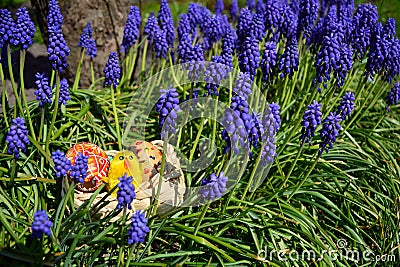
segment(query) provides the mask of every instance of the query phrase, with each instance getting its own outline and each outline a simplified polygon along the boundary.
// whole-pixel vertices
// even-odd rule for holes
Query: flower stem
[[[75,91],[78,87],[79,82],[81,73],[82,66],[86,49],[84,48],[82,48],[81,51],[81,55],[80,60],[77,67],[76,74],[72,90]]]
[[[10,78],[11,84],[15,97],[16,102],[19,109],[20,109],[21,115],[22,117],[24,113],[21,102],[19,98],[19,97],[15,83],[12,67],[11,56],[11,49],[9,44],[7,47],[8,66]],[[16,112],[14,115],[14,118],[18,117],[17,116]]]
[[[50,155],[49,146],[50,140],[52,136],[53,126],[54,128],[56,118],[57,116],[59,103],[60,85],[60,77],[58,73],[55,74],[56,82],[56,93],[54,101],[54,107],[53,114],[50,126],[48,132],[46,140],[46,152],[49,156]]]
[[[142,59],[142,61],[141,72],[144,73],[146,69],[146,62],[147,54],[148,42],[147,38],[146,38],[143,50]]]
[[[202,211],[200,215],[196,221],[195,227],[193,232],[193,236],[194,235],[196,236],[200,227],[200,225],[205,216],[206,213],[211,203],[210,201],[209,203],[208,203],[202,207]],[[193,240],[192,241],[193,243]]]
[[[90,59],[90,68],[91,72],[92,86],[95,82],[95,77],[94,70],[93,61],[94,60]]]
[[[0,75],[3,88],[2,89],[2,108],[3,112],[4,120],[6,124],[7,130],[9,127],[9,125],[7,117],[7,111],[6,104],[8,100],[7,88],[6,85],[5,78],[2,66],[2,64],[0,64]]]
[[[297,193],[297,192],[304,183],[308,178],[311,173],[317,164],[321,156],[322,155],[318,155],[313,164],[310,168],[307,173],[303,179],[296,187],[289,196],[287,200],[288,203],[293,196],[293,195]],[[318,152],[319,151],[315,152],[318,153]]]
[[[115,125],[116,129],[116,133],[118,142],[118,147],[121,152],[122,149],[122,143],[121,138],[119,125],[118,114],[116,108],[115,97],[114,92],[114,88],[112,84],[110,88],[111,91],[111,95],[112,107],[114,115]]]
[[[28,107],[25,90],[24,81],[24,69],[26,53],[26,50],[21,50],[20,53],[20,78],[21,94],[22,98],[26,111],[28,122],[30,128],[31,134],[34,140],[36,140],[36,137],[32,122],[29,108]]]

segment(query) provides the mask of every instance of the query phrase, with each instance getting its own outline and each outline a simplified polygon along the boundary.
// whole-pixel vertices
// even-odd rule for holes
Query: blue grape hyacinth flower
[[[117,201],[118,199],[117,209],[122,209],[120,208],[127,207],[128,209],[132,209],[132,204],[131,206],[132,201],[136,198],[135,189],[134,185],[132,183],[132,176],[127,176],[126,172],[122,177],[118,178],[119,182],[117,185],[118,189],[117,194]]]
[[[261,67],[263,74],[263,81],[269,83],[271,76],[276,68],[278,59],[276,43],[274,42],[266,42],[264,51],[261,62]]]
[[[301,121],[302,128],[300,140],[301,140],[302,144],[308,141],[311,146],[311,141],[312,137],[314,137],[317,126],[321,124],[322,120],[321,104],[319,103],[315,100],[313,100],[312,104],[308,105],[306,110],[304,113],[302,123]]]
[[[280,128],[281,120],[279,112],[280,112],[280,105],[274,102],[273,101],[270,105],[269,103],[269,108],[270,108],[273,115],[273,119],[275,130],[275,132],[278,132],[279,128]]]
[[[70,176],[72,178],[74,178],[76,183],[84,183],[84,180],[87,175],[88,169],[88,160],[89,156],[86,156],[79,152],[75,159],[75,164],[71,167]]]
[[[400,100],[400,82],[397,82],[392,88],[388,94],[387,97],[387,110],[389,110],[389,107],[392,105],[396,105]]]
[[[70,95],[68,82],[66,78],[63,78],[60,82],[60,88],[59,99],[58,103],[61,105],[62,105],[66,106],[68,101],[71,100]]]
[[[41,238],[44,234],[48,236],[52,235],[51,234],[51,228],[53,225],[52,221],[48,218],[47,212],[44,210],[39,210],[35,212],[32,224],[32,237],[35,238]]]
[[[219,175],[218,176],[214,173],[211,174],[209,179],[202,179],[201,183],[202,187],[199,191],[199,192],[200,201],[203,202],[205,200],[209,200],[213,201],[214,200],[222,197],[222,195],[226,190],[226,186],[228,179],[229,178],[223,174],[225,173],[221,171]]]
[[[132,222],[130,227],[128,231],[128,244],[132,244],[143,243],[145,242],[145,238],[147,234],[150,230],[147,224],[148,221],[146,217],[145,218],[145,213],[139,210],[138,210],[133,214],[132,218]]]
[[[261,152],[260,163],[264,166],[266,166],[273,163],[276,156],[276,151],[275,136],[276,132],[275,130],[274,115],[271,109],[272,108],[267,108],[267,109],[262,118],[262,126],[263,132],[261,136],[261,139],[263,143],[263,148]]]
[[[238,4],[238,0],[232,0],[231,5],[229,11],[231,18],[232,21],[236,21],[237,17],[238,17],[239,9]]]
[[[237,94],[242,98],[247,101],[249,96],[252,92],[252,88],[253,82],[252,82],[250,74],[245,72],[242,72],[238,75],[235,86],[233,90],[233,91]]]
[[[18,9],[16,13],[17,17],[17,20],[15,29],[12,36],[11,43],[16,46],[20,45],[23,50],[27,50],[33,43],[34,34],[36,30],[33,22],[30,17],[26,7],[23,7]]]
[[[355,105],[354,103],[355,99],[354,93],[352,92],[346,92],[341,101],[338,108],[338,112],[341,116],[342,120],[346,120],[351,114],[354,109]]]
[[[52,68],[60,72],[63,72],[68,66],[67,62],[66,57],[70,55],[70,50],[67,44],[61,31],[58,31],[58,30],[54,28],[50,28],[49,31],[49,43],[47,51],[50,60],[52,64]]]
[[[154,46],[153,47],[157,58],[162,58],[160,57],[166,58],[168,53],[169,46],[168,45],[166,33],[164,30],[158,29],[156,33],[154,35],[154,40],[153,38],[154,44]]]
[[[320,134],[321,139],[320,148],[318,152],[320,156],[324,151],[328,152],[329,149],[332,148],[334,143],[339,135],[339,131],[341,130],[340,122],[342,121],[341,116],[341,115],[334,112],[331,112],[328,116],[324,121]]]
[[[105,67],[103,71],[105,75],[105,80],[104,85],[105,87],[109,86],[113,86],[115,88],[118,86],[120,77],[121,77],[121,69],[119,65],[119,61],[118,56],[116,52],[112,51],[109,57]]]
[[[121,47],[124,52],[128,53],[129,49],[136,43],[139,37],[139,33],[141,20],[140,9],[136,6],[130,6],[130,11],[128,15],[124,29],[124,33]]]
[[[179,23],[177,29],[179,39],[180,41],[183,36],[183,35],[187,33],[190,34],[192,33],[192,27],[190,21],[190,20],[187,14],[181,14],[179,18]]]
[[[259,68],[260,54],[258,46],[258,40],[251,36],[250,37],[246,37],[243,47],[242,53],[239,54],[239,66],[242,72],[247,72],[249,73],[252,80],[254,80],[256,73],[258,66]]]
[[[27,149],[27,146],[31,144],[28,138],[28,130],[25,124],[25,120],[20,117],[16,117],[18,118],[13,119],[11,125],[6,138],[6,142],[8,143],[8,149],[7,153],[9,154],[13,154],[15,159],[17,159],[20,157],[20,153],[21,151],[25,153]]]
[[[174,40],[175,38],[175,31],[173,18],[169,7],[168,0],[161,0],[160,11],[159,9],[158,18],[158,24],[160,27],[160,29],[164,31],[166,36],[166,40],[168,44],[169,47],[173,47]]]
[[[95,40],[92,37],[92,27],[90,22],[87,22],[87,24],[84,28],[82,33],[80,37],[80,39],[78,43],[78,47],[81,47],[87,49],[86,54],[90,56],[91,60],[92,59],[97,56],[97,49]]]
[[[161,90],[162,95],[160,97],[156,105],[156,112],[160,113],[159,125],[162,130],[165,123],[165,129],[161,133],[161,137],[163,138],[165,134],[170,131],[174,133],[175,131],[175,120],[177,117],[176,113],[179,109],[179,94],[176,90],[176,88],[172,88],[172,85],[166,90]]]
[[[57,32],[61,32],[62,29],[61,29],[63,22],[63,17],[60,10],[59,4],[57,0],[50,0],[49,5],[49,9],[47,17],[47,21],[48,29],[52,29]]]
[[[41,73],[37,73],[35,74],[36,82],[35,80],[36,88],[37,88],[34,93],[35,95],[37,100],[39,100],[39,106],[41,107],[45,105],[50,104],[52,101],[52,90],[49,84],[49,82],[48,78],[44,73],[40,74]]]
[[[282,78],[287,75],[288,75],[291,79],[294,73],[294,72],[298,70],[299,63],[298,46],[297,40],[296,38],[292,38],[287,44],[284,52],[280,60],[279,69],[282,72],[280,76]]]
[[[6,9],[0,9],[0,49],[7,46],[12,38],[16,27],[15,21],[13,20],[12,15],[10,11]],[[4,50],[6,53],[6,49],[2,49],[2,53]],[[3,59],[3,54],[2,57]]]
[[[159,27],[158,28],[157,20],[154,14],[154,12],[150,12],[149,16],[143,30],[144,35],[146,35],[148,40],[150,44],[151,43],[153,42],[155,32],[158,31]]]
[[[54,163],[54,168],[56,171],[56,177],[60,178],[66,176],[68,171],[70,171],[71,167],[71,163],[69,159],[65,157],[65,154],[59,150],[54,151],[56,152],[52,152],[52,156],[51,157]]]
[[[215,3],[214,13],[217,14],[222,14],[224,9],[224,1],[222,0],[216,0]]]

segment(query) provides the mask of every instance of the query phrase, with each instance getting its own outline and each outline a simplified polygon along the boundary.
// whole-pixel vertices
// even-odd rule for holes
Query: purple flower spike
[[[36,73],[35,75],[36,79],[35,83],[37,88],[34,93],[36,97],[37,100],[39,100],[39,106],[41,107],[52,102],[52,90],[49,84],[49,82],[48,78],[44,73],[40,74],[41,73]]]
[[[130,11],[128,15],[124,29],[124,33],[121,47],[125,53],[128,53],[129,49],[136,43],[139,36],[139,32],[141,20],[140,11],[138,7],[136,6],[130,6]]]
[[[249,10],[253,10],[255,7],[255,1],[253,0],[246,0],[246,4]]]
[[[393,18],[389,18],[386,22],[386,23],[383,30],[385,35],[389,38],[394,38],[396,34],[396,20]]]
[[[84,28],[80,37],[80,39],[77,45],[79,46],[77,47],[85,47],[88,40],[92,38],[92,30],[91,23],[89,22],[87,22],[87,24]]]
[[[160,57],[166,58],[168,53],[168,44],[166,38],[166,33],[162,30],[158,29],[154,36],[154,45],[153,47],[157,58],[162,58]]]
[[[159,23],[161,29],[165,32],[167,42],[170,47],[173,47],[173,43],[175,38],[175,34],[174,23],[172,15],[169,7],[168,0],[161,0],[161,4],[160,9],[158,15],[158,25]]]
[[[66,42],[63,35],[61,31],[57,31],[55,28],[51,28],[50,30],[49,28],[49,43],[47,51],[50,60],[52,64],[52,68],[60,72],[63,72],[68,66],[66,58],[70,54],[70,50],[66,43]]]
[[[150,231],[148,226],[147,225],[147,220],[145,217],[145,213],[144,213],[139,210],[138,210],[133,214],[132,219],[132,223],[129,230],[128,231],[128,244],[132,244],[143,243],[145,242],[145,238],[148,232]]]
[[[260,54],[258,46],[258,40],[253,37],[246,37],[242,52],[239,56],[239,66],[242,72],[247,72],[249,73],[252,80],[254,80],[256,73],[258,66],[259,68]]]
[[[51,228],[53,224],[49,219],[46,211],[44,210],[37,210],[39,211],[35,212],[32,224],[32,237],[35,238],[40,238],[45,234],[48,236],[52,235],[51,234]]]
[[[328,116],[324,121],[320,134],[321,139],[320,148],[318,152],[320,156],[324,151],[328,152],[329,149],[332,148],[334,143],[339,135],[339,131],[341,130],[341,127],[339,123],[342,121],[340,114],[339,114],[332,112]]]
[[[56,171],[56,177],[60,178],[66,176],[68,171],[70,171],[71,167],[71,163],[69,159],[65,157],[65,154],[59,150],[54,151],[56,152],[52,152],[52,157],[51,157],[54,163],[54,168]]]
[[[266,42],[265,44],[265,48],[261,63],[261,68],[263,72],[263,81],[269,83],[269,82],[274,71],[276,67],[278,58],[276,44],[273,42]]]
[[[389,110],[389,107],[392,105],[396,105],[400,100],[400,82],[397,82],[393,87],[389,93],[388,92],[387,101],[387,110]]]
[[[314,100],[312,104],[307,106],[307,108],[303,116],[303,120],[301,124],[303,126],[302,128],[300,140],[301,140],[302,144],[308,141],[311,146],[311,141],[312,137],[314,137],[317,126],[321,124],[321,119],[322,115],[321,108],[321,104]]]
[[[179,23],[177,29],[179,39],[180,41],[185,33],[191,34],[192,32],[192,26],[191,26],[189,18],[187,14],[184,14],[180,15]]]
[[[317,0],[301,0],[300,4],[299,25],[298,23],[299,31],[300,32],[304,32],[304,34],[308,42],[307,43],[310,41],[309,38],[310,37],[312,28],[314,24],[318,17],[319,7],[319,1]]]
[[[273,119],[275,130],[276,133],[279,130],[281,122],[279,111],[280,111],[280,105],[274,102],[270,104],[269,105],[269,106],[273,115]]]
[[[75,164],[72,166],[70,174],[70,177],[74,179],[76,183],[84,183],[84,180],[87,175],[88,169],[88,160],[89,156],[85,156],[81,153],[78,153],[78,154],[75,159]]]
[[[19,8],[16,14],[17,16],[17,21],[15,30],[12,37],[11,43],[16,46],[20,44],[23,50],[27,50],[33,43],[34,34],[36,30],[34,24],[31,19],[27,10],[26,7],[22,7],[24,8]]]
[[[13,35],[16,29],[16,25],[12,17],[12,15],[10,11],[6,9],[0,9],[0,49],[8,45],[13,37]],[[2,49],[2,51],[6,51],[6,49]],[[2,57],[3,59],[3,54]]]
[[[184,33],[179,42],[179,44],[177,50],[178,57],[180,58],[182,62],[185,62],[192,50],[192,38],[191,34],[187,33]]]
[[[252,92],[252,86],[253,82],[252,81],[249,73],[241,72],[238,76],[236,82],[236,84],[233,90],[236,94],[237,94],[242,98],[247,101],[247,100],[249,96]]]
[[[218,176],[214,173],[211,174],[209,179],[202,179],[201,184],[203,187],[199,190],[200,198],[201,203],[205,200],[209,200],[213,201],[214,200],[222,197],[222,195],[226,190],[226,184],[228,180],[228,176],[224,176],[224,172],[221,171],[219,175]]]
[[[105,75],[105,78],[104,87],[111,86],[115,88],[118,86],[120,77],[121,77],[121,70],[119,65],[119,61],[117,53],[113,51],[114,52],[111,52],[105,67],[103,71]]]
[[[23,118],[19,117],[18,117],[12,120],[12,124],[6,138],[6,142],[8,143],[8,149],[7,153],[9,154],[13,154],[15,159],[18,159],[20,156],[20,151],[24,152],[25,153],[27,149],[27,146],[31,144],[28,138],[28,131]]]
[[[230,14],[232,21],[236,21],[236,20],[238,16],[239,9],[238,5],[238,1],[236,0],[232,0],[230,8]]]
[[[252,12],[248,9],[243,7],[240,11],[238,22],[236,29],[237,38],[236,45],[236,49],[240,55],[243,50],[243,45],[246,39],[253,31],[253,16]]]
[[[117,209],[122,209],[120,208],[127,207],[128,209],[132,209],[132,204],[131,206],[132,201],[136,198],[135,189],[134,185],[132,183],[132,176],[127,177],[127,173],[125,173],[122,177],[118,178],[119,182],[117,185],[118,186],[117,197],[118,202],[117,207]]]
[[[262,141],[264,146],[263,150],[261,152],[261,158],[260,163],[264,166],[268,165],[273,163],[276,156],[275,133],[274,115],[271,109],[272,108],[267,108],[267,109],[262,119],[263,131],[264,131],[261,136]]]
[[[338,108],[338,112],[341,116],[342,120],[346,120],[351,114],[354,109],[355,103],[354,105],[355,97],[353,92],[346,92],[342,99],[342,100]]]
[[[96,42],[95,41],[92,37],[92,29],[91,24],[89,21],[83,30],[83,31],[80,37],[80,41],[78,42],[78,46],[87,49],[86,54],[90,56],[91,59],[93,59],[97,54]]]
[[[358,59],[362,59],[370,45],[374,41],[370,38],[374,36],[373,32],[378,19],[378,14],[376,6],[371,4],[359,4],[353,18],[353,32],[352,45],[355,51],[355,54]]]
[[[222,14],[224,9],[224,1],[222,0],[216,0],[214,12],[216,14]]]
[[[57,32],[61,32],[62,29],[61,29],[63,22],[63,17],[60,10],[59,4],[57,0],[50,0],[49,6],[49,10],[47,18],[47,23],[49,31],[51,28],[52,30]]]
[[[151,12],[145,25],[143,31],[144,35],[146,35],[149,42],[150,43],[152,43],[154,38],[154,34],[159,30],[156,17],[155,18],[154,12]]]
[[[280,76],[282,78],[288,74],[290,79],[293,76],[294,72],[298,70],[299,62],[298,47],[297,40],[296,38],[292,38],[287,44],[284,52],[280,60],[279,70],[282,72]]]
[[[170,131],[174,133],[175,131],[175,120],[177,116],[176,112],[179,111],[179,95],[177,91],[176,93],[176,88],[172,88],[172,86],[167,90],[161,90],[162,94],[156,105],[156,112],[160,113],[160,117],[159,124],[160,128],[162,129],[165,122],[165,129],[161,133],[161,137],[163,138],[165,134]]]
[[[59,102],[58,100],[60,106],[61,105],[67,106],[66,105],[69,100],[71,100],[69,91],[69,87],[68,82],[66,78],[63,78],[60,82],[60,87]]]

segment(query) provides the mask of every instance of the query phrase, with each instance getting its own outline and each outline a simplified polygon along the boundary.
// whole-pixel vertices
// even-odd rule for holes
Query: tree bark
[[[81,33],[87,22],[91,22],[93,30],[93,37],[96,41],[98,54],[93,60],[94,66],[95,78],[103,77],[103,69],[111,51],[115,51],[121,54],[120,45],[122,41],[123,32],[130,5],[135,4],[133,1],[125,0],[83,0],[77,1],[63,0],[59,0],[60,9],[63,16],[64,22],[62,26],[64,37],[71,51],[71,55],[67,59],[69,66],[69,73],[68,78],[72,81],[74,77],[81,53],[81,48],[77,46]],[[31,0],[32,5],[35,7],[37,19],[42,33],[45,44],[48,44],[47,25],[48,0]],[[82,69],[80,83],[83,86],[88,86],[91,81],[89,58],[86,54]]]

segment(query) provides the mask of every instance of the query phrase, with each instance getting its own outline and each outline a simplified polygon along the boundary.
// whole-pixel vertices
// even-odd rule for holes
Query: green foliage
[[[371,263],[361,258],[358,264],[346,256],[346,250],[338,248],[338,241],[346,240],[346,249],[362,252],[369,250],[376,255],[395,255],[397,262],[400,256],[399,235],[399,199],[400,191],[399,174],[400,124],[399,118],[400,105],[392,106],[390,112],[386,112],[385,97],[390,88],[377,74],[373,82],[366,81],[362,75],[366,63],[355,64],[343,89],[338,89],[333,82],[319,95],[311,84],[315,74],[309,52],[304,46],[300,52],[301,64],[293,79],[275,79],[268,88],[262,88],[266,101],[280,103],[282,123],[276,138],[278,154],[266,180],[253,193],[247,190],[252,171],[257,166],[254,157],[245,168],[244,175],[233,190],[220,199],[204,206],[176,209],[163,216],[148,213],[150,232],[144,244],[128,247],[126,235],[129,227],[126,216],[113,222],[114,216],[125,211],[114,210],[101,220],[93,216],[94,211],[107,203],[107,201],[92,206],[95,196],[105,189],[104,185],[95,192],[90,200],[76,209],[73,204],[74,186],[70,186],[62,197],[62,181],[56,178],[49,152],[59,149],[66,152],[75,143],[86,141],[96,144],[106,150],[118,149],[118,142],[116,118],[123,123],[132,96],[151,75],[169,66],[169,61],[152,59],[150,48],[147,55],[141,54],[146,45],[145,41],[131,49],[129,56],[121,63],[125,74],[133,65],[132,56],[147,59],[131,80],[123,78],[114,98],[109,88],[103,88],[103,78],[96,79],[89,88],[70,88],[71,98],[66,108],[60,108],[54,122],[52,107],[38,108],[38,100],[20,104],[22,112],[15,108],[7,108],[0,118],[0,142],[1,146],[0,171],[0,261],[21,266],[202,266],[351,266]],[[317,141],[300,149],[300,122],[306,106],[315,98],[322,103],[322,112],[326,114],[336,108],[344,91],[354,91],[357,96],[355,109],[350,119],[342,124],[343,130],[333,148],[319,158],[314,157],[318,149]],[[227,159],[222,150],[225,144],[211,119],[193,121],[185,126],[180,147],[186,156],[200,157],[195,140],[214,136],[218,149],[217,156],[208,170],[185,174],[186,181],[198,185],[201,179],[222,168]],[[11,118],[17,115],[27,117],[28,109],[31,119],[29,125],[31,146],[26,154],[18,160],[7,154],[5,138]],[[29,236],[34,212],[40,209],[47,210],[53,223],[52,236],[36,240]],[[153,111],[147,122],[147,140],[159,139],[158,114]],[[316,258],[294,260],[288,259],[293,250],[301,254],[307,251],[315,252]],[[189,84],[177,87],[183,101],[191,88]],[[232,87],[221,92],[220,100],[228,102]],[[284,262],[278,258],[278,251],[286,252]],[[396,262],[377,262],[375,266],[395,264]],[[335,251],[336,259],[329,258],[328,251]],[[219,43],[213,52],[219,53],[221,48]],[[261,88],[259,72],[256,79]],[[53,79],[58,83],[58,73]],[[205,58],[212,57],[210,51]]]

